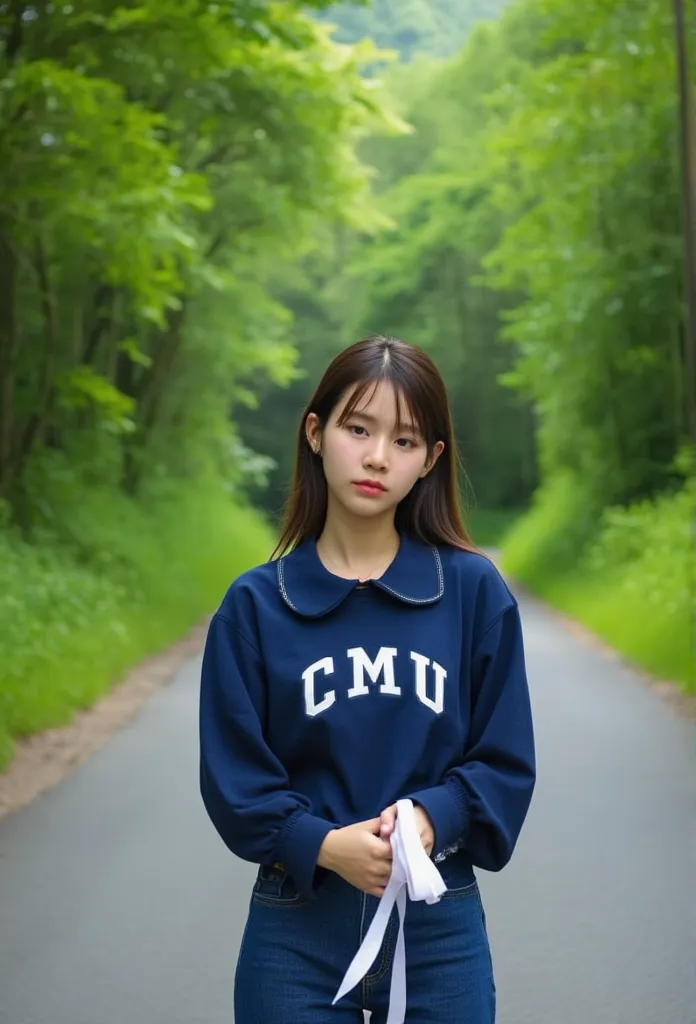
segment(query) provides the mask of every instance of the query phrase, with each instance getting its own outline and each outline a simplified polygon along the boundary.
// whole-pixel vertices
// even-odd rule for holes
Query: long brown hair
[[[294,471],[278,543],[271,557],[277,557],[308,539],[320,537],[326,519],[328,494],[321,458],[311,450],[305,431],[306,418],[313,411],[324,428],[337,404],[351,387],[355,389],[341,416],[341,424],[349,418],[367,391],[383,381],[391,383],[397,396],[399,419],[404,404],[424,438],[430,457],[437,442],[444,441],[444,450],[427,476],[418,480],[410,492],[397,506],[395,524],[398,531],[424,543],[448,545],[465,550],[476,551],[463,522],[459,498],[458,475],[462,468],[455,440],[447,393],[442,377],[430,357],[418,347],[393,338],[372,336],[355,343],[338,354],[329,365],[302,416],[298,432]]]

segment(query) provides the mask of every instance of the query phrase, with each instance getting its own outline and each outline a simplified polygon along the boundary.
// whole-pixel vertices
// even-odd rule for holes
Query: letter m
[[[397,648],[381,647],[374,661],[371,661],[362,647],[347,650],[347,655],[353,662],[353,686],[347,691],[349,698],[367,694],[370,690],[365,681],[365,674],[375,685],[382,676],[380,692],[395,695],[401,695],[401,688],[395,684],[394,659],[397,654]]]

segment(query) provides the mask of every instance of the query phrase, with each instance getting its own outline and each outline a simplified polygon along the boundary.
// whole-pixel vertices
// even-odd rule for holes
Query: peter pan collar
[[[318,555],[315,540],[307,540],[277,561],[278,586],[284,602],[295,612],[305,617],[313,618],[323,616],[337,607],[359,583],[358,579],[350,580],[335,576],[325,568]],[[424,606],[438,602],[444,593],[444,577],[440,554],[437,547],[424,544],[401,535],[399,549],[393,561],[381,578],[369,581],[369,585],[376,587],[409,606]]]

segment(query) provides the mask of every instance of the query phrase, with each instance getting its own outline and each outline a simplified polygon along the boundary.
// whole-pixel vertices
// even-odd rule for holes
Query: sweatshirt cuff
[[[437,855],[460,841],[467,829],[469,816],[466,798],[462,792],[461,798],[452,792],[452,788],[445,783],[440,785],[411,794],[407,797],[415,804],[422,806],[430,818],[435,834],[433,855]]]
[[[336,826],[332,823],[308,813],[300,813],[288,821],[282,830],[278,842],[278,857],[302,894],[310,898],[314,893],[318,854],[326,836]]]

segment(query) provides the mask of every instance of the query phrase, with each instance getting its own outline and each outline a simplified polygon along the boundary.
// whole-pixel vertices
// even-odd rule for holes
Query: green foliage
[[[92,367],[83,365],[56,378],[57,403],[61,409],[67,412],[75,411],[90,412],[103,427],[119,433],[128,433],[133,427],[133,421],[131,417],[135,404],[133,399],[119,391],[108,379],[96,373]]]
[[[602,510],[581,479],[567,471],[546,480],[536,492],[527,514],[519,519],[504,542],[504,562],[506,570],[536,592],[543,592],[550,572],[561,577],[577,566],[578,559],[596,530],[596,525]]]
[[[142,0],[121,8],[93,0],[79,7],[50,5],[39,15],[31,5],[13,4],[0,12],[0,148],[4,187],[0,215],[0,396],[0,492],[30,525],[32,508],[22,495],[29,464],[45,446],[68,451],[81,431],[121,431],[122,484],[133,493],[154,465],[177,475],[195,470],[201,449],[220,444],[243,374],[253,368],[282,380],[293,357],[281,328],[284,312],[261,287],[268,258],[294,259],[319,218],[331,218],[364,229],[380,221],[367,195],[368,172],[357,156],[357,142],[367,130],[399,130],[398,121],[384,112],[359,70],[376,55],[373,45],[337,46],[296,0],[279,3],[228,0],[220,4]],[[201,415],[192,382],[204,381],[206,413]]]
[[[196,489],[175,487],[136,503],[108,488],[83,489],[76,505],[54,483],[53,529],[46,523],[30,544],[8,530],[0,532],[0,619],[7,626],[0,635],[1,684],[0,689],[0,771],[10,758],[13,739],[41,729],[67,723],[75,711],[89,706],[132,666],[180,637],[185,630],[216,606],[229,582],[241,571],[269,556],[273,535],[256,513],[233,505],[218,484],[201,481]]]
[[[540,53],[515,86],[504,86],[492,100],[504,117],[488,136],[489,165],[495,170],[493,200],[507,221],[499,243],[486,259],[491,286],[520,293],[524,299],[507,312],[506,336],[515,342],[521,355],[510,382],[534,398],[539,415],[541,460],[548,472],[568,467],[590,481],[603,501],[611,504],[642,497],[673,483],[671,463],[685,436],[679,215],[673,41],[670,10],[655,0],[645,0],[633,5],[594,3],[584,6],[582,15],[564,0],[544,0],[527,6],[544,14],[548,27],[539,40]]]
[[[370,237],[340,230],[320,235],[316,251],[305,262],[305,275],[283,276],[274,286],[295,317],[295,339],[304,375],[285,400],[270,392],[263,396],[257,413],[237,412],[242,434],[248,442],[272,456],[279,466],[264,506],[273,514],[278,508],[290,467],[282,427],[291,412],[297,417],[313,384],[334,350],[367,333],[393,333],[428,348],[448,382],[457,436],[479,506],[520,508],[537,482],[530,406],[497,380],[513,368],[514,349],[499,339],[500,312],[510,301],[481,284],[482,262],[501,235],[501,216],[490,200],[489,182],[482,181],[484,142],[490,119],[485,97],[505,80],[504,48],[494,27],[480,26],[460,56],[438,67],[424,64],[419,88],[413,88],[411,102],[399,110],[415,130],[390,140],[370,140],[362,147],[367,159],[378,161],[379,207],[390,221],[381,233]],[[402,72],[389,78],[389,89],[402,88]]]
[[[693,541],[693,520],[696,503],[696,484],[692,481],[678,491],[628,507],[609,507],[593,522],[580,482],[569,477],[551,482],[538,498],[532,511],[512,527],[503,544],[503,568],[515,579],[528,585],[534,592],[581,621],[623,655],[660,677],[681,682],[687,690],[696,691],[696,672],[694,666],[694,631],[696,627],[696,552]]]
[[[465,518],[470,536],[477,547],[497,552],[504,543],[506,538],[519,518],[523,515],[526,510],[502,509],[483,509],[475,507],[467,510],[465,514]]]
[[[693,462],[680,457],[687,437],[685,417],[687,378],[684,356],[673,39],[670,9],[654,0],[631,5],[599,2],[576,8],[564,0],[528,0],[515,6],[500,26],[517,50],[509,79],[487,100],[495,117],[486,136],[485,158],[492,202],[503,229],[484,262],[486,285],[519,299],[504,310],[504,337],[513,342],[520,357],[504,380],[534,401],[543,484],[528,515],[520,520],[504,543],[506,569],[536,592],[579,619],[624,654],[655,673],[694,687],[695,564],[692,531],[694,484],[682,482]],[[532,47],[526,27],[536,18],[537,30]]]

